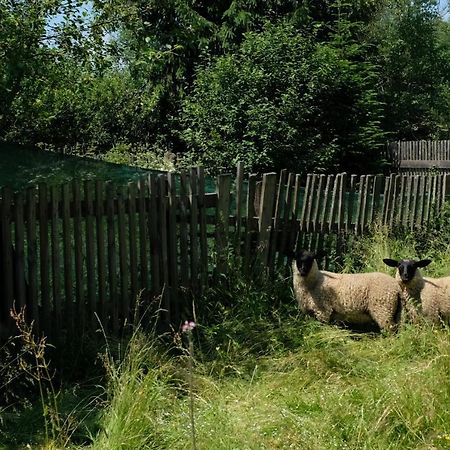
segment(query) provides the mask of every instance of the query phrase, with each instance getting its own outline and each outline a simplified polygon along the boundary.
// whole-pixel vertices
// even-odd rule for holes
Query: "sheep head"
[[[419,268],[428,266],[432,261],[430,259],[426,259],[418,261],[408,259],[396,261],[396,260],[386,258],[382,260],[388,266],[397,268],[398,275],[403,283],[406,284],[412,281],[416,274],[417,269]]]
[[[316,253],[305,250],[299,250],[293,255],[293,259],[295,260],[297,268],[301,277],[307,277],[310,272],[315,260],[324,257],[326,252],[320,251]]]

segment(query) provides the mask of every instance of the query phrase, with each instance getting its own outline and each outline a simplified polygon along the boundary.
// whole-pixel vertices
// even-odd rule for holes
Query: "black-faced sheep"
[[[311,314],[319,320],[325,322],[337,321],[354,325],[375,324],[382,330],[394,330],[401,312],[401,291],[398,284],[394,278],[384,273],[341,274],[319,270],[315,254],[307,251],[301,250],[295,254],[292,264],[294,292],[300,308],[304,313]]]
[[[418,261],[410,259],[402,260],[387,259],[382,259],[388,266],[397,268],[396,274],[396,278],[402,290],[402,300],[404,309],[406,314],[412,322],[416,321],[419,314],[434,322],[438,322],[442,319],[446,319],[450,318],[450,277],[436,278],[423,277],[419,269],[428,266],[432,261],[428,259]]]

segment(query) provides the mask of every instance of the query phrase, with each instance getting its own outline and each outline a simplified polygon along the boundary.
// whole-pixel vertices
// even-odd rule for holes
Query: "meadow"
[[[404,324],[395,334],[363,333],[332,325],[321,324],[299,313],[292,294],[289,274],[279,273],[275,281],[246,279],[237,271],[231,271],[227,284],[210,291],[196,302],[196,327],[191,331],[174,331],[158,338],[147,323],[138,325],[128,339],[110,340],[100,334],[79,363],[85,367],[78,376],[68,376],[69,370],[54,373],[52,357],[64,362],[64,350],[46,348],[40,360],[33,349],[23,357],[22,369],[5,357],[0,364],[2,380],[8,380],[9,396],[23,392],[21,403],[0,408],[0,449],[191,449],[450,449],[450,329],[445,325],[433,326],[424,322],[415,326]],[[370,235],[358,238],[340,263],[343,271],[375,270],[390,271],[382,262],[383,257],[430,257],[434,261],[424,273],[439,276],[447,273],[450,248],[445,216],[433,232],[402,233],[375,226]],[[42,369],[39,380],[37,366],[49,368],[47,377]]]

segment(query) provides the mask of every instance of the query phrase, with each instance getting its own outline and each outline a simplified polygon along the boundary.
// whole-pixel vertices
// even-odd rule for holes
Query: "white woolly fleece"
[[[384,273],[377,272],[357,274],[340,274],[319,270],[316,260],[306,278],[301,276],[294,260],[292,264],[294,290],[300,309],[304,312],[312,315],[323,322],[340,321],[352,324],[365,324],[374,322],[383,330],[390,330],[396,327],[396,315],[400,307],[400,287],[394,278]]]

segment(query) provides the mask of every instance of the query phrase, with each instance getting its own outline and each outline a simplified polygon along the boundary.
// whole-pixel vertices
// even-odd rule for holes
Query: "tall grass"
[[[213,450],[230,449],[450,449],[450,329],[445,326],[433,326],[424,322],[414,326],[405,324],[396,334],[388,335],[354,333],[335,326],[321,324],[298,313],[291,289],[291,279],[280,276],[274,281],[245,279],[236,271],[230,271],[227,286],[217,286],[196,302],[197,326],[192,332],[191,367],[180,331],[175,330],[171,345],[137,329],[120,358],[109,351],[105,356],[107,399],[95,424],[86,426],[92,449],[192,449],[192,417],[195,416],[196,448]],[[371,236],[358,238],[344,261],[346,271],[369,270],[390,271],[381,261],[386,257],[433,257],[428,275],[444,274],[449,248],[447,233],[406,233],[375,226]]]

